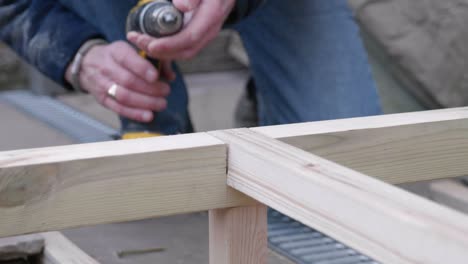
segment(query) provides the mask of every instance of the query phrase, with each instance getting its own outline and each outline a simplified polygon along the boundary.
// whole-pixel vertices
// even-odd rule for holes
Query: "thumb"
[[[185,13],[188,12],[192,11],[197,8],[200,4],[201,0],[173,0],[173,3],[176,8]]]

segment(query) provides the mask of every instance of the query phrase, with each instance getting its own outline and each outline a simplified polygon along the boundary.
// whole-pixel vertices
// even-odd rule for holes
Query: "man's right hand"
[[[161,38],[155,38],[148,35],[136,32],[130,32],[126,35],[128,40],[141,50],[145,51],[150,57],[154,58],[170,60],[184,60],[192,58],[196,55],[214,39],[221,30],[224,23],[228,17],[235,5],[236,0],[212,0],[208,1],[196,0],[173,0],[174,5],[181,11],[185,13],[187,18],[189,13],[189,20],[185,27],[177,34]]]
[[[143,58],[126,42],[121,41],[106,45],[95,46],[88,51],[83,59],[79,77],[81,87],[94,96],[99,103],[120,115],[141,122],[150,122],[154,119],[153,111],[159,112],[164,110],[167,106],[166,98],[170,92],[170,88],[168,84],[159,80],[162,72],[165,79],[171,81],[175,79],[175,74],[172,69],[170,62],[164,62],[162,68],[159,72],[151,63]],[[108,90],[115,84],[118,86],[114,98],[108,94]],[[70,67],[67,71],[66,78],[69,82],[71,78]]]

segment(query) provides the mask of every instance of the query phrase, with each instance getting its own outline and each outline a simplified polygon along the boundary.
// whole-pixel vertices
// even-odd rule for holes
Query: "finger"
[[[140,34],[138,32],[134,31],[131,31],[127,33],[127,40],[134,44],[136,44],[136,41],[138,37]]]
[[[143,58],[126,42],[120,41],[112,44],[111,51],[111,55],[115,62],[120,65],[126,68],[147,81],[147,82],[151,83],[156,81],[158,77],[158,73],[154,66],[148,61]]]
[[[195,10],[193,11],[192,11],[184,13],[184,27],[188,25],[192,19],[192,16],[193,18],[195,12],[197,11]]]
[[[188,50],[192,47],[195,46],[205,38],[206,34],[213,29],[220,30],[224,19],[224,15],[222,12],[222,8],[219,4],[215,5],[210,3],[211,4],[201,4],[189,25],[179,33],[173,36],[153,40],[148,46],[149,54],[154,57],[161,58],[169,58],[168,54],[174,55],[183,50]]]
[[[202,39],[192,46],[186,49],[180,50],[167,51],[163,53],[159,56],[161,59],[168,60],[185,60],[193,58],[195,56],[204,48],[215,38],[219,32],[220,31],[216,28],[211,28],[205,35]]]
[[[157,112],[162,111],[167,107],[167,101],[162,97],[155,97],[149,96],[139,93],[133,91],[121,86],[119,86],[116,92],[115,96],[115,100],[121,104],[130,107],[143,109],[157,111]]]
[[[125,117],[141,122],[150,122],[154,117],[154,113],[150,110],[126,106],[119,103],[108,95],[107,90],[112,86],[112,81],[103,76],[100,76],[95,78],[93,77],[86,79],[85,83],[94,87],[91,91],[91,93],[97,100],[100,104],[118,114]]]
[[[153,111],[163,111],[167,107],[167,103],[164,97],[149,96],[139,93],[135,92],[124,87],[119,85],[115,93],[115,97],[114,99],[122,105],[127,107]],[[108,78],[102,76],[94,80],[94,84],[100,88],[98,92],[97,91],[97,96],[102,104],[107,97],[109,97],[108,90],[115,82]]]
[[[193,10],[198,7],[201,1],[202,0],[173,0],[173,3],[176,8],[185,13]]]
[[[153,120],[154,116],[153,112],[146,110],[128,107],[121,104],[109,97],[106,97],[103,102],[103,105],[121,116],[140,122],[149,122]]]
[[[148,35],[139,33],[137,32],[129,32],[127,35],[127,39],[134,45],[139,49],[147,52],[148,50],[148,46],[151,42],[152,41],[156,39]]]
[[[164,97],[168,95],[170,91],[170,88],[168,84],[161,81],[150,83],[131,72],[129,70],[114,62],[106,68],[104,72],[106,75],[108,77],[116,83],[121,86],[134,91],[140,93],[150,96],[157,97]]]
[[[193,57],[197,54],[213,40],[217,35],[219,31],[216,29],[211,29],[200,42],[186,50],[181,51],[177,51],[177,55],[177,57],[181,60],[189,59]],[[176,56],[176,55],[168,54],[170,56]]]

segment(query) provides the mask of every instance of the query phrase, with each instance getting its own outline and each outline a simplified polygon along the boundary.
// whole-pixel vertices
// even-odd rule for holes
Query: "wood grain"
[[[346,244],[383,263],[423,263],[427,264],[452,263],[465,263],[468,258],[468,217],[462,214],[400,189],[296,148],[246,129],[215,132],[211,133],[229,144],[229,161],[228,184],[234,188],[273,208]]]
[[[209,215],[209,254],[210,264],[265,264],[268,255],[267,230],[267,207],[263,205],[255,205],[257,206],[241,207],[224,209],[210,210]]]
[[[288,125],[268,127],[254,128],[255,131],[277,139],[355,170],[393,184],[454,177],[468,175],[468,163],[465,159],[468,155],[468,108],[454,108],[441,110],[378,116]]]
[[[41,264],[98,264],[100,263],[88,255],[62,234],[59,232],[49,232],[40,234],[45,240],[45,247],[41,259]]]
[[[252,200],[226,186],[226,146],[218,140],[206,134],[186,135],[59,147],[8,152],[0,153],[0,237],[105,223],[127,221],[220,208],[253,204]]]

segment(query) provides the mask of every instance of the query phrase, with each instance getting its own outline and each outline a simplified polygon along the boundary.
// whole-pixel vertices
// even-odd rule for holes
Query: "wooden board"
[[[210,210],[209,215],[209,260],[210,264],[265,264],[268,256],[267,227],[267,207],[263,205],[253,205],[255,206]]]
[[[392,184],[461,176],[468,175],[468,163],[466,158],[468,154],[468,108],[451,109],[348,119],[256,128],[252,130],[277,139],[312,153]]]
[[[45,240],[45,246],[44,251],[41,258],[42,264],[96,264],[100,263],[88,255],[62,234],[59,232],[48,232],[40,234]]]
[[[41,264],[72,264],[76,263],[85,264],[100,264],[84,252],[59,232],[49,232],[39,234],[18,236],[5,238],[0,239],[0,262],[3,260],[9,260],[24,259],[27,257],[38,256],[39,260]]]
[[[194,134],[130,141],[101,143],[8,152],[0,153],[0,231],[0,237],[103,223],[128,221],[182,213],[237,206],[250,205],[253,201],[226,186],[226,144],[206,134]],[[391,183],[398,183],[458,176],[468,174],[468,164],[466,160],[468,153],[468,108],[396,115],[261,128],[255,130],[292,144]]]
[[[464,264],[468,258],[468,217],[451,209],[436,204],[430,201],[324,159],[249,130],[239,130],[215,132],[211,133],[229,144],[229,162],[228,185],[291,217],[321,231],[383,263],[414,263],[437,264],[441,263]]]
[[[100,143],[18,151],[0,153],[0,237],[104,223],[128,221],[219,208],[253,204],[250,199],[226,186],[226,146],[220,141],[206,134],[191,134],[147,139]]]

